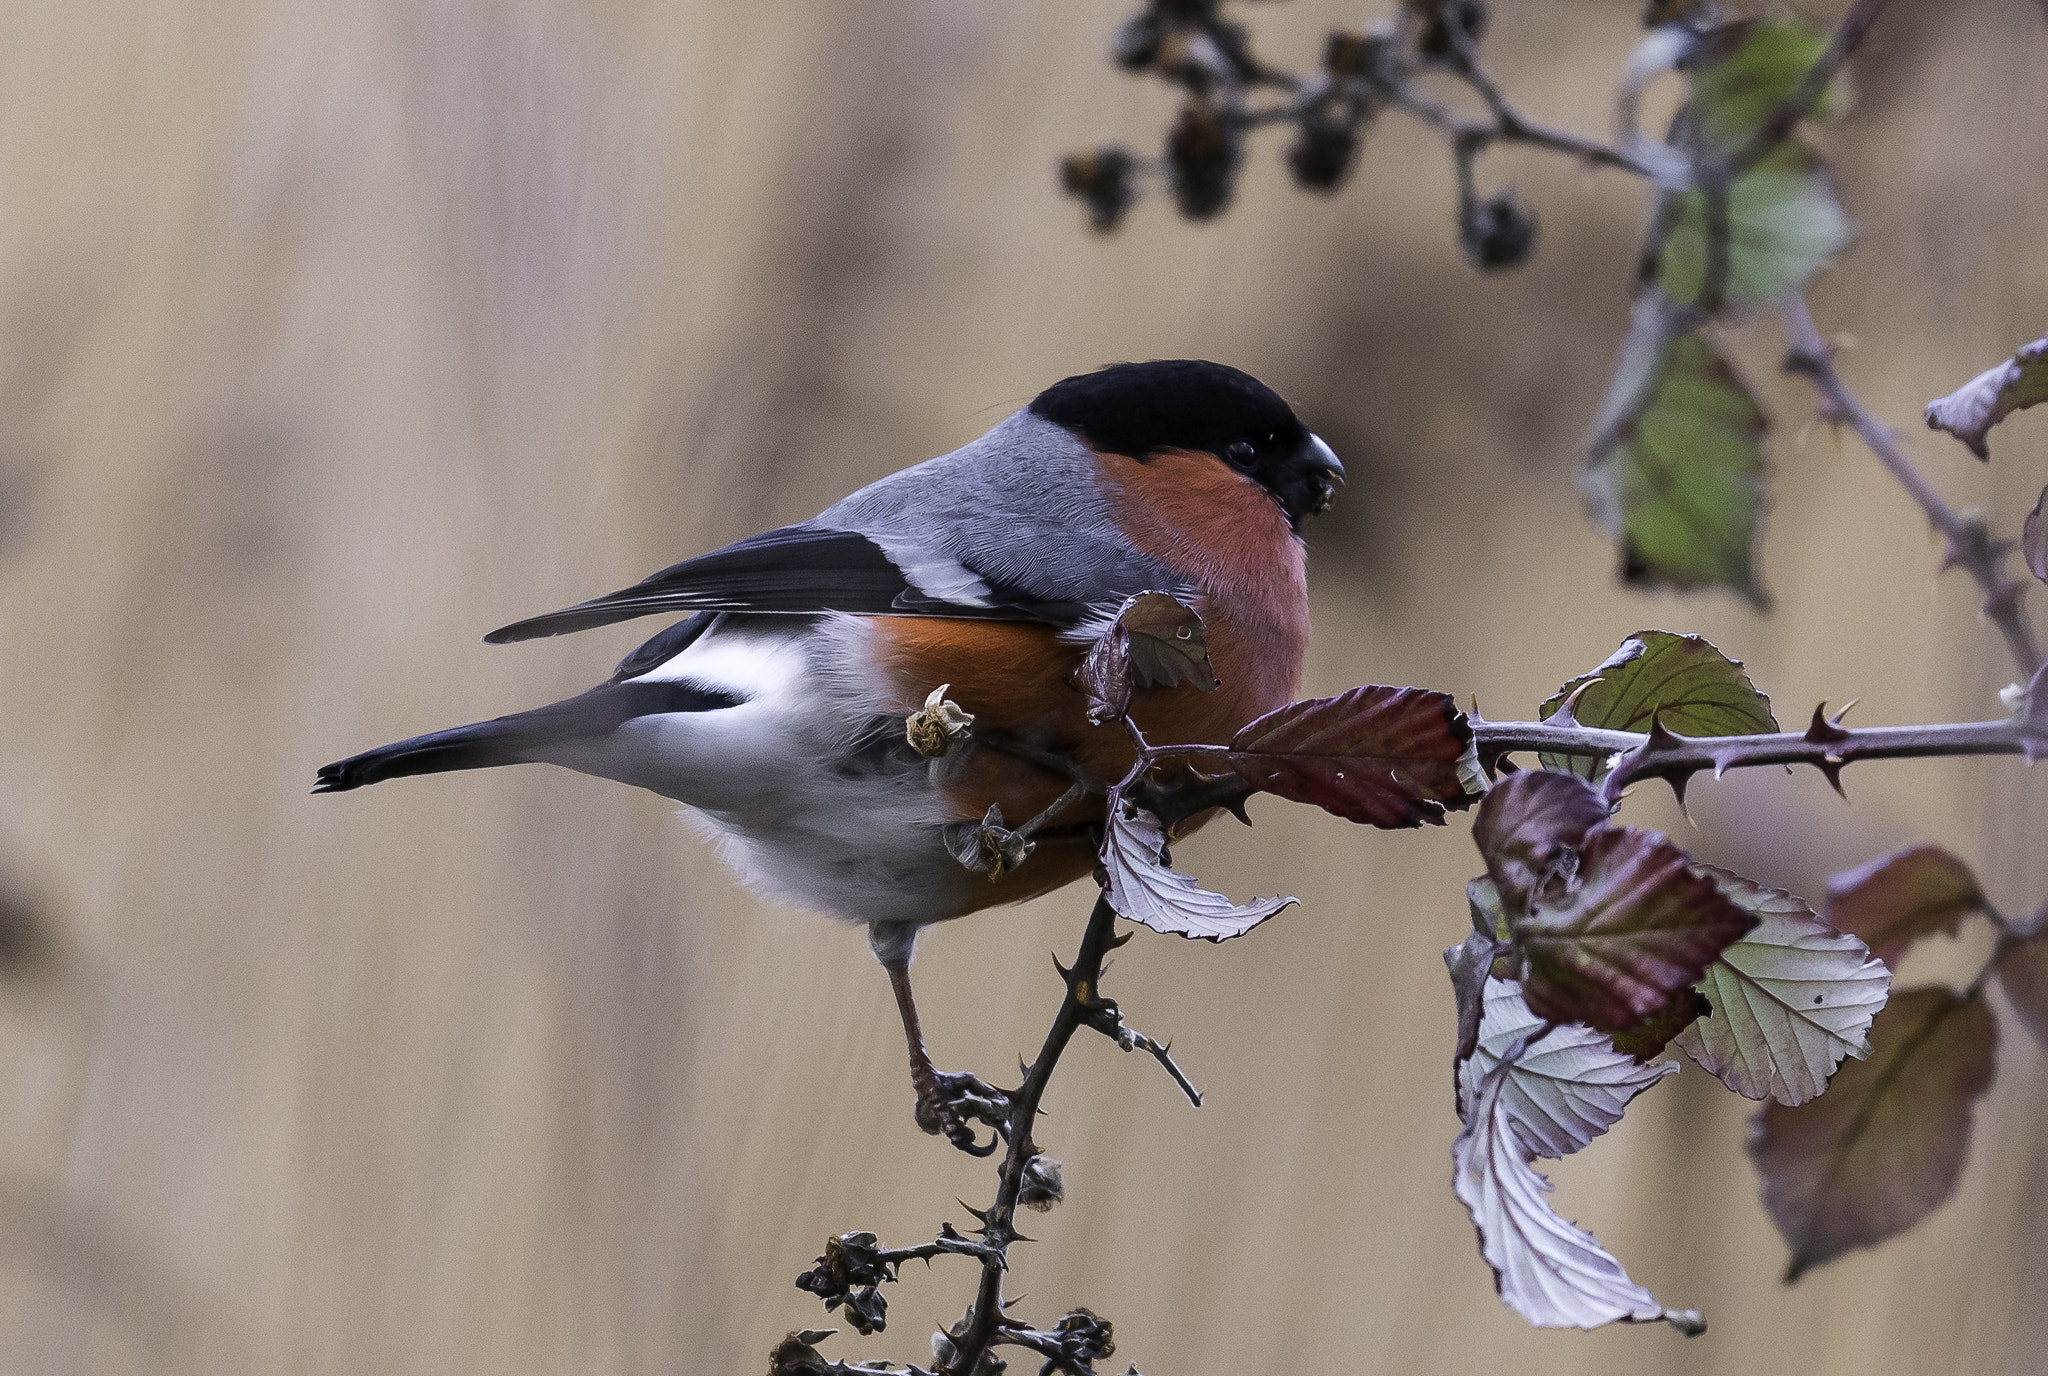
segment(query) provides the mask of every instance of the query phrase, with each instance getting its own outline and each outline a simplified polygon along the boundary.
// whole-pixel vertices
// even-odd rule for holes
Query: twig
[[[1796,297],[1784,308],[1788,347],[1785,370],[1806,377],[1823,397],[1833,418],[1849,423],[1873,454],[1921,508],[1931,525],[1947,541],[1942,567],[1965,567],[1984,592],[1983,615],[1999,629],[2024,677],[2032,678],[2043,664],[2042,653],[2022,605],[2026,582],[2006,574],[2004,565],[2011,543],[1993,538],[1983,518],[1962,516],[1939,496],[1901,450],[1894,435],[1846,388],[1834,366],[1832,352],[1821,338],[1803,299]]]
[[[1009,1146],[1001,1167],[996,1198],[983,1217],[983,1234],[995,1254],[983,1257],[980,1284],[962,1334],[953,1341],[953,1358],[939,1368],[943,1376],[970,1376],[996,1338],[1002,1323],[1002,1285],[1008,1244],[1019,1236],[1013,1226],[1026,1163],[1037,1153],[1030,1135],[1047,1082],[1076,1029],[1087,1020],[1100,976],[1103,957],[1118,944],[1114,936],[1115,913],[1104,896],[1097,898],[1072,968],[1063,971],[1067,991],[1039,1053],[1032,1062],[1019,1089],[1010,1098],[1010,1111],[1004,1132]]]
[[[1828,44],[1791,93],[1772,112],[1745,143],[1728,158],[1723,166],[1729,181],[1753,167],[1771,153],[1812,110],[1852,54],[1861,44],[1890,0],[1858,0],[1831,36]]]
[[[1681,789],[1685,780],[1705,769],[1717,776],[1731,769],[1784,764],[1812,764],[1835,782],[1845,765],[1869,759],[2006,754],[2048,758],[2048,673],[2036,676],[2027,704],[2012,718],[1965,723],[1848,729],[1818,709],[1807,731],[1721,736],[1680,736],[1657,724],[1647,733],[1538,722],[1497,722],[1472,719],[1475,746],[1481,760],[1490,767],[1510,752],[1540,752],[1591,758],[1619,757],[1606,783],[1611,793],[1644,778],[1665,778]]]

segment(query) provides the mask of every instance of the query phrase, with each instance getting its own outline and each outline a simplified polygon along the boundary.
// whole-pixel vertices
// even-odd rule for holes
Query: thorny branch
[[[2001,632],[2023,676],[2032,677],[2043,665],[2043,656],[2022,605],[2026,582],[2005,573],[2005,557],[2014,547],[2011,541],[1994,538],[1982,516],[1963,516],[1945,502],[1904,454],[1893,431],[1876,418],[1847,388],[1834,366],[1833,352],[1821,338],[1803,299],[1794,298],[1784,310],[1788,344],[1785,369],[1808,379],[1824,399],[1824,418],[1849,424],[1888,472],[1903,486],[1946,542],[1943,567],[1962,567],[1970,573],[1984,593],[1983,613]]]

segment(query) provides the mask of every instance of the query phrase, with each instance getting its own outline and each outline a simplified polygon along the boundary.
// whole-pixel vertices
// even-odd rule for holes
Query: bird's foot
[[[921,1069],[913,1067],[913,1085],[916,1095],[913,1119],[923,1132],[942,1136],[965,1153],[980,1157],[992,1155],[1001,1139],[1000,1132],[1007,1124],[1010,1105],[1009,1094],[971,1074],[940,1071],[927,1065]],[[976,1142],[976,1123],[996,1129],[986,1143]]]

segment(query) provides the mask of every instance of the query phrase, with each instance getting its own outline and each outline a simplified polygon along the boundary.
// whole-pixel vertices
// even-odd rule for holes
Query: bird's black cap
[[[1330,481],[1343,474],[1329,450],[1314,438],[1279,395],[1245,371],[1203,360],[1162,360],[1139,363],[1121,363],[1065,379],[1044,390],[1030,405],[1030,411],[1077,434],[1098,451],[1145,460],[1165,450],[1187,450],[1217,455],[1265,485],[1295,522],[1328,503]]]

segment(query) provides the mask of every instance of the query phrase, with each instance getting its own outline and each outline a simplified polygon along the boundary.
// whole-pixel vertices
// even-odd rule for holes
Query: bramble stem
[[[1087,1021],[1096,995],[1103,958],[1114,945],[1115,913],[1104,896],[1097,898],[1072,968],[1065,971],[1066,990],[1053,1023],[1020,1088],[1011,1097],[1006,1133],[1008,1149],[1000,1169],[998,1191],[984,1219],[984,1234],[992,1251],[981,1258],[982,1274],[970,1318],[962,1335],[954,1341],[953,1359],[939,1368],[943,1376],[969,1376],[1001,1332],[1003,1309],[1002,1284],[1008,1244],[1017,1237],[1014,1221],[1026,1163],[1037,1153],[1031,1135],[1040,1102],[1053,1071],[1075,1031]]]

